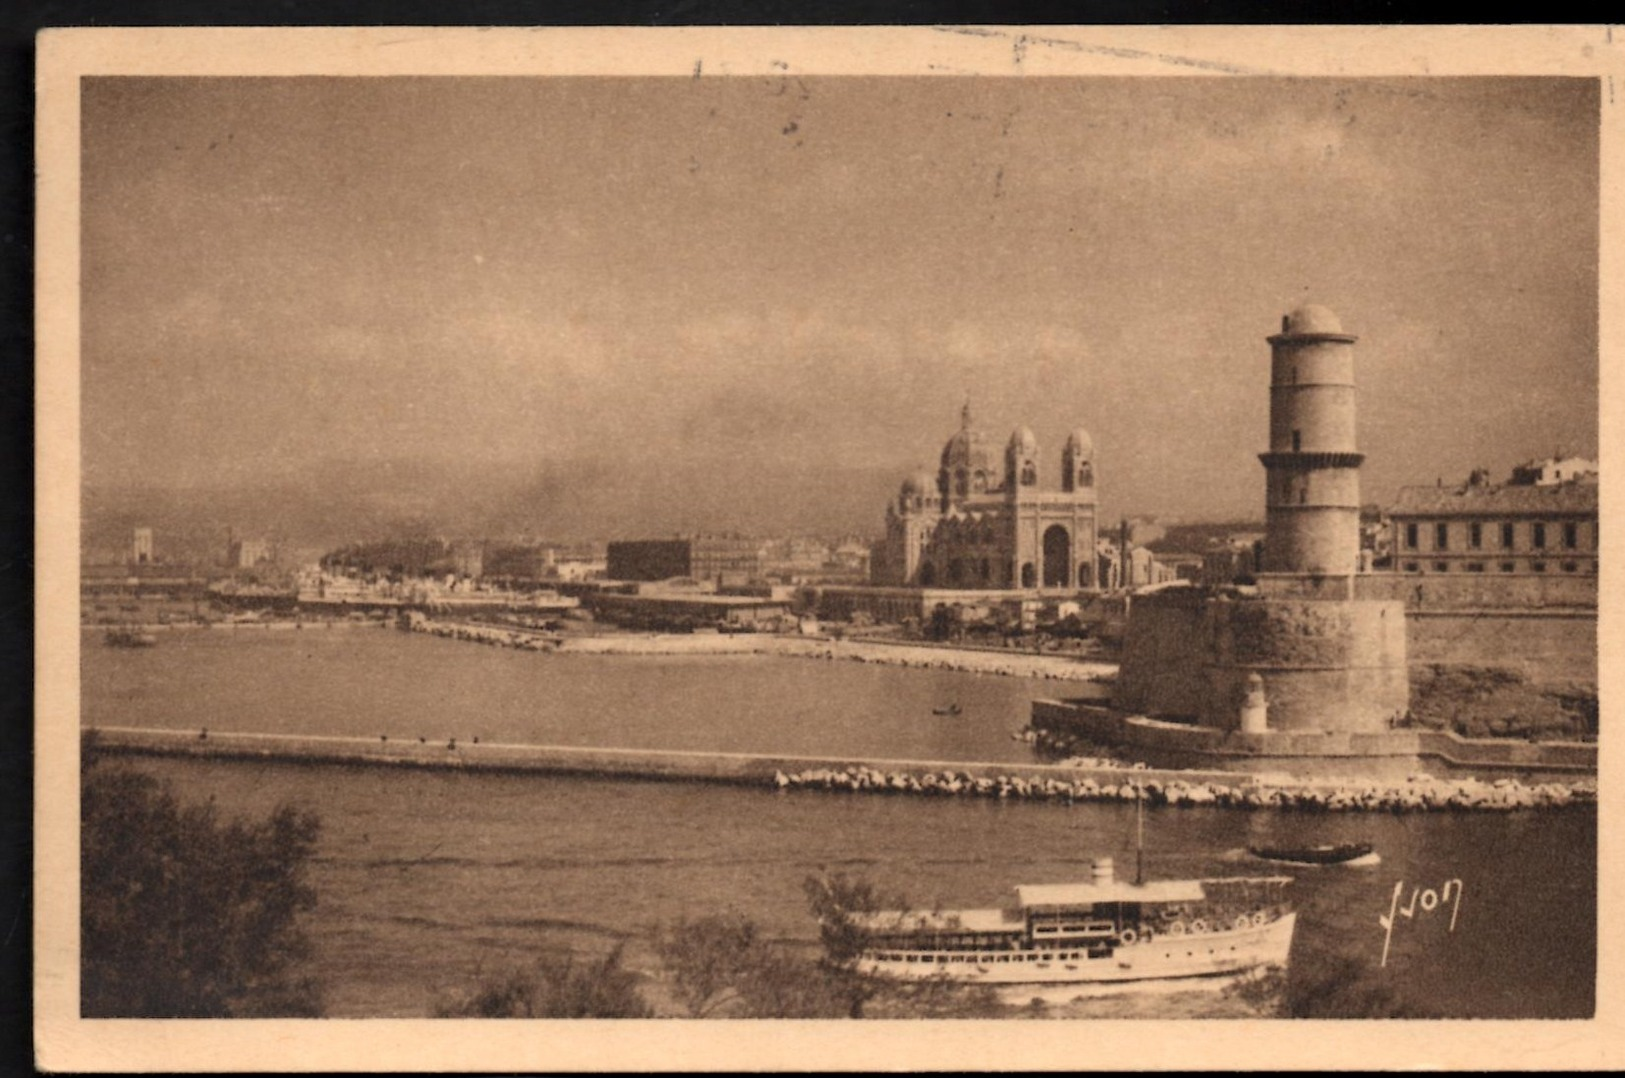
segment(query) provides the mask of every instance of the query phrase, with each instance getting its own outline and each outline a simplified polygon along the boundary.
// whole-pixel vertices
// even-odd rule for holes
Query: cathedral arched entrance
[[[1042,545],[1043,587],[1069,587],[1071,580],[1071,540],[1069,532],[1064,526],[1057,524],[1049,527],[1043,534]]]

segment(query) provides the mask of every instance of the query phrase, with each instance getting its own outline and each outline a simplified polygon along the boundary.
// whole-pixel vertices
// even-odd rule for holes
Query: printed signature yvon
[[[1454,933],[1461,900],[1463,885],[1460,879],[1454,878],[1446,881],[1440,890],[1424,889],[1419,885],[1413,886],[1409,902],[1401,909],[1400,902],[1406,883],[1401,879],[1394,884],[1389,913],[1378,917],[1379,925],[1385,929],[1385,938],[1381,963],[1382,968],[1386,966],[1394,927],[1399,916],[1414,920],[1418,913],[1431,914],[1445,904],[1450,904],[1449,931]]]

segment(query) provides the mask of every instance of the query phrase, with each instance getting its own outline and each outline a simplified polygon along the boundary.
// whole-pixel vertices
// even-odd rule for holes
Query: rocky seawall
[[[948,769],[938,772],[883,771],[863,766],[838,769],[821,768],[774,775],[775,784],[782,789],[802,788],[841,792],[1060,801],[1064,802],[1141,801],[1151,805],[1342,812],[1511,811],[1523,809],[1551,809],[1596,803],[1596,788],[1590,783],[1544,783],[1527,786],[1511,778],[1485,782],[1477,779],[1451,780],[1416,774],[1400,784],[1349,779],[1331,783],[1304,783],[1257,778],[1241,783],[1172,777],[1178,773],[1129,770],[1120,777],[1034,777],[1019,775],[980,775]]]

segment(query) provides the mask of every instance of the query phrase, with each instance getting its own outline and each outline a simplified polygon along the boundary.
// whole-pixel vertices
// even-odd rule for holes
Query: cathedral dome
[[[935,493],[935,482],[929,471],[919,470],[904,480],[901,493],[905,496],[915,495],[926,496]]]
[[[985,434],[973,428],[968,403],[962,411],[962,426],[946,443],[941,456],[941,466],[946,470],[985,471],[990,467],[992,456],[988,449]]]
[[[1307,304],[1299,307],[1283,318],[1283,333],[1292,334],[1342,334],[1343,330],[1338,316],[1327,307],[1314,304]]]

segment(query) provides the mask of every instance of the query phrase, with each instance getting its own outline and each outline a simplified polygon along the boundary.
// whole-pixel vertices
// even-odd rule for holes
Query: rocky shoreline
[[[1455,780],[1415,774],[1402,783],[1355,779],[1316,783],[1250,777],[1233,785],[1214,781],[1135,777],[1129,768],[1121,781],[1091,778],[1029,778],[1008,775],[978,776],[950,769],[930,772],[886,771],[860,765],[843,769],[817,768],[788,774],[778,771],[772,780],[778,788],[860,793],[982,797],[1070,802],[1143,801],[1149,805],[1341,812],[1511,811],[1529,809],[1552,809],[1596,804],[1596,787],[1592,782],[1524,784],[1509,778],[1486,782],[1472,778]]]

